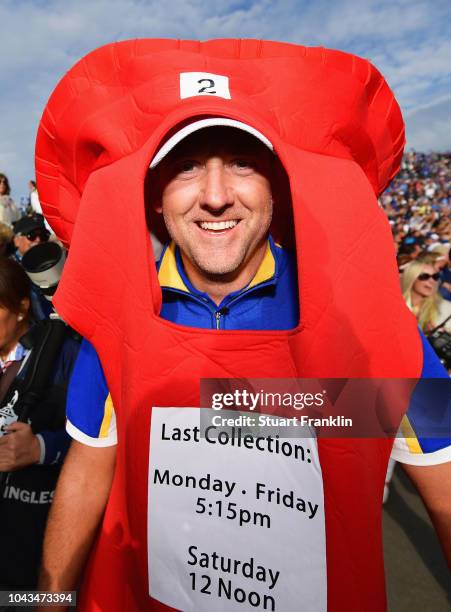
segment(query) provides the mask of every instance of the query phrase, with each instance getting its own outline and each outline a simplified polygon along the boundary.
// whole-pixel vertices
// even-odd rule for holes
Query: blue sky
[[[0,0],[0,22],[3,26],[0,41],[0,72],[3,84],[0,102],[1,131],[0,150],[0,170],[9,176],[15,199],[27,194],[27,181],[34,176],[33,159],[35,135],[42,110],[56,83],[77,60],[91,50],[105,43],[133,38],[154,37],[205,39],[221,37],[264,38],[339,49],[368,58],[381,70],[395,93],[402,108],[407,127],[408,146],[423,150],[451,150],[451,3],[446,0],[396,0],[388,1],[358,0],[260,0],[254,1],[232,0],[49,0]]]

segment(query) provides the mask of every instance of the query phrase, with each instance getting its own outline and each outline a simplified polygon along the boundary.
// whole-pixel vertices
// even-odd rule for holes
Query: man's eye
[[[232,166],[238,170],[236,171],[244,172],[251,171],[254,167],[254,165],[251,160],[247,159],[237,158],[232,161]]]
[[[181,173],[191,173],[195,171],[199,167],[199,163],[197,161],[193,160],[182,160],[178,165],[178,172]]]

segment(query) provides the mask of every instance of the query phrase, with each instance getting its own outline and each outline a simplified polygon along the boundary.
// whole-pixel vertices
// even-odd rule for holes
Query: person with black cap
[[[35,215],[23,217],[13,224],[14,240],[14,245],[16,249],[14,256],[17,261],[21,263],[24,256],[27,253],[35,246],[46,243],[49,239],[51,232],[46,228],[43,215],[35,214]],[[48,318],[53,311],[51,303],[43,294],[38,286],[32,281],[31,290],[31,304],[32,310],[35,320],[40,320]]]
[[[14,243],[17,250],[17,258],[19,261],[28,250],[34,246],[48,241],[50,234],[45,225],[44,216],[37,214],[30,216],[24,216],[13,224],[14,238]]]

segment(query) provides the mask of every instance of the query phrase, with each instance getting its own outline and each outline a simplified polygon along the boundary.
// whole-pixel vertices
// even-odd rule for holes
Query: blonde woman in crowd
[[[451,315],[451,303],[443,299],[438,292],[438,282],[441,275],[436,270],[433,264],[427,263],[420,261],[413,261],[405,267],[401,276],[401,285],[404,298],[408,306],[415,316],[422,331],[427,334],[435,327],[444,321]],[[446,331],[451,331],[451,319],[445,327]]]
[[[415,316],[422,331],[427,334],[438,325],[451,315],[451,303],[443,299],[438,292],[438,283],[440,276],[440,272],[436,270],[435,265],[441,253],[425,253],[416,260],[409,263],[403,270],[401,277],[401,285],[404,298],[408,306]],[[386,476],[383,497],[383,504],[387,501],[389,494],[389,486],[396,463],[395,459],[390,459]],[[451,333],[451,319],[443,329]]]
[[[16,205],[10,194],[10,187],[8,179],[4,173],[0,173],[0,222],[4,223],[10,226],[20,218],[20,214]]]

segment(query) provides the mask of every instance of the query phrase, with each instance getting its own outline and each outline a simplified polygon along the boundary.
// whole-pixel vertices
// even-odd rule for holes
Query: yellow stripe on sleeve
[[[407,415],[404,415],[400,427],[405,440],[410,452],[413,454],[422,454],[422,450],[416,435],[408,418]]]
[[[104,415],[100,429],[99,437],[102,438],[107,437],[108,435],[114,409],[112,399],[109,393],[107,399],[105,400],[104,411]]]

